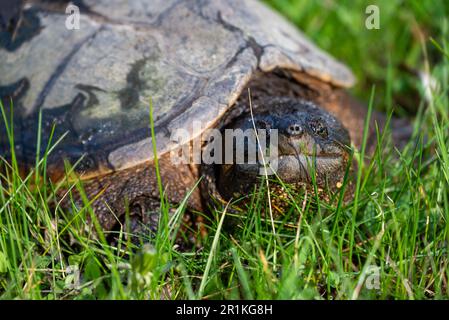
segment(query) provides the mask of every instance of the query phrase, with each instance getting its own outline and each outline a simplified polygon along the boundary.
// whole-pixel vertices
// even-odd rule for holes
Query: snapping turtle
[[[278,176],[288,182],[310,182],[311,173],[316,173],[317,183],[334,186],[342,180],[348,160],[350,144],[360,147],[366,110],[344,90],[354,84],[354,77],[346,67],[318,48],[284,19],[264,5],[253,0],[170,1],[136,0],[127,2],[99,0],[74,1],[66,14],[67,1],[34,1],[25,1],[20,24],[13,32],[7,30],[0,32],[0,94],[7,113],[12,100],[16,158],[25,170],[35,165],[37,135],[41,137],[40,157],[48,144],[62,138],[47,158],[47,173],[54,182],[63,178],[65,171],[65,160],[74,165],[89,197],[98,197],[92,205],[102,225],[107,231],[115,227],[128,204],[133,218],[155,227],[160,204],[149,119],[149,100],[154,101],[154,135],[160,172],[165,192],[170,202],[179,204],[202,176],[204,193],[195,187],[188,201],[190,208],[204,210],[204,200],[208,192],[228,200],[236,194],[246,193],[256,181],[264,164],[247,161],[209,164],[194,163],[175,163],[172,155],[185,146],[189,146],[208,129],[256,129],[271,133],[277,130],[278,154],[276,160]],[[11,150],[3,123],[0,129],[0,154],[8,159]],[[394,139],[400,140],[409,134],[402,122],[394,119],[392,125]],[[371,119],[382,127],[386,121],[383,114],[374,112]],[[371,148],[376,140],[372,125],[367,145]],[[246,157],[251,143],[244,139],[242,146]],[[183,139],[173,139],[175,132],[187,133]],[[200,139],[202,151],[212,142]],[[79,18],[79,28],[71,22]]]

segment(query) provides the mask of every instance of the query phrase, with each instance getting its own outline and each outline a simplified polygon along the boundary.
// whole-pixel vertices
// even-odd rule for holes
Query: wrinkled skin
[[[349,157],[350,147],[350,140],[348,132],[337,119],[313,103],[293,98],[272,98],[264,106],[259,108],[253,117],[249,114],[242,115],[225,129],[233,129],[250,130],[255,128],[265,130],[269,139],[271,130],[277,130],[278,136],[278,156],[272,160],[277,164],[276,176],[286,183],[310,182],[314,171],[319,185],[329,184],[333,186],[337,183],[342,181]],[[226,199],[233,197],[238,197],[250,191],[263,173],[263,161],[248,163],[248,150],[254,150],[249,147],[250,142],[246,139],[244,147],[245,162],[241,164],[234,163],[230,164],[218,165],[218,172],[217,183],[220,194]],[[233,143],[235,156],[237,143]]]

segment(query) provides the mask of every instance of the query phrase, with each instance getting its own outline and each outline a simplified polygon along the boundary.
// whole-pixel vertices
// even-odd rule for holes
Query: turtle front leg
[[[110,234],[115,238],[120,231],[125,232],[125,236],[135,240],[140,243],[140,240],[150,241],[158,231],[159,221],[162,215],[161,210],[161,204],[154,163],[148,162],[126,170],[115,172],[82,182],[84,192],[90,200],[95,198],[91,205],[99,222],[105,233]],[[164,195],[167,205],[168,219],[176,212],[176,204],[180,204],[189,193],[195,185],[197,174],[194,167],[187,165],[173,165],[168,155],[159,158],[159,170],[161,175]],[[191,217],[191,209],[201,211],[201,201],[199,189],[193,191],[187,201],[187,209],[181,218],[184,224],[189,223],[194,223],[195,219]],[[75,203],[82,209],[83,204],[79,195],[75,192]]]
[[[162,214],[160,208],[160,200],[157,198],[146,196],[139,196],[131,201],[128,206],[120,216],[111,231],[112,232],[110,236],[116,240],[122,232],[125,240],[130,239],[133,243],[137,245],[145,242],[149,242],[154,239],[159,227],[159,221]]]

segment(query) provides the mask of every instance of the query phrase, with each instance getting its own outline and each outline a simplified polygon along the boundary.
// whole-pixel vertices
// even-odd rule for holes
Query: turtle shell
[[[158,156],[177,147],[181,142],[169,139],[175,129],[184,129],[194,137],[213,124],[232,106],[255,72],[269,72],[278,68],[291,72],[302,72],[335,86],[347,87],[353,85],[354,77],[347,68],[311,43],[301,32],[263,4],[253,0],[213,0],[209,1],[145,0],[124,1],[118,0],[85,0],[77,4],[80,10],[79,29],[66,28],[66,21],[72,17],[70,12],[66,13],[66,4],[57,6],[36,2],[25,6],[20,27],[14,34],[3,31],[0,35],[0,93],[5,109],[13,100],[16,153],[25,162],[34,163],[37,151],[36,142],[39,134],[42,154],[48,144],[56,144],[47,161],[50,168],[57,171],[63,169],[63,158],[73,163],[83,157],[78,165],[80,169],[93,175],[130,168],[153,158],[149,116],[150,98],[154,104],[155,134]],[[7,154],[5,133],[1,132],[1,154]],[[193,126],[194,121],[199,121],[203,126]],[[40,113],[43,120],[38,126]]]

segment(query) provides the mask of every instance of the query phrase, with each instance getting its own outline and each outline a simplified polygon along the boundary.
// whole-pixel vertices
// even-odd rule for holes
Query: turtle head
[[[224,129],[229,129],[254,133],[244,135],[244,139],[236,139],[232,142],[234,154],[238,154],[239,148],[245,153],[240,162],[235,156],[233,163],[219,165],[217,178],[219,192],[226,198],[234,197],[247,193],[265,172],[264,168],[268,168],[268,173],[278,177],[286,183],[311,182],[311,178],[314,174],[318,184],[331,186],[343,180],[350,153],[350,140],[348,132],[336,118],[321,108],[310,102],[289,98],[279,98],[268,102],[265,106],[255,109],[253,116],[249,114],[241,116]],[[257,148],[260,156],[257,161],[250,161],[250,154]],[[262,158],[261,154],[266,154]]]

